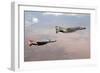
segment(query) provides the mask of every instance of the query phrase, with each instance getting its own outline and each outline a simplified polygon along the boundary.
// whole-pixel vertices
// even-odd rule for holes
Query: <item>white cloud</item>
[[[65,13],[66,16],[74,16],[79,17],[83,16],[83,14],[73,13]]]
[[[87,14],[83,14],[73,13],[62,13],[50,12],[44,12],[43,15],[51,15],[58,16],[62,15],[71,16],[75,16],[80,17],[85,15]]]
[[[54,13],[50,12],[46,12],[42,14],[45,15],[52,15],[56,16],[63,15],[63,13]]]
[[[35,17],[32,18],[32,23],[35,24],[33,23],[38,23],[39,21],[39,19]]]
[[[75,16],[79,18],[83,17],[84,16],[88,15],[88,14],[76,13],[67,13],[64,15],[69,16]]]

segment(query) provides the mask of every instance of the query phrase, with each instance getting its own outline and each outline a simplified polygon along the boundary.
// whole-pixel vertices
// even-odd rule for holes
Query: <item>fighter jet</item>
[[[69,33],[74,32],[79,30],[83,30],[87,28],[85,27],[79,27],[81,26],[77,27],[74,27],[66,28],[58,26],[54,27],[56,28],[56,33],[60,32],[65,33]]]
[[[42,46],[43,45],[47,45],[45,44],[56,42],[56,40],[52,41],[52,40],[40,41],[34,42],[33,40],[29,40],[28,45],[29,43],[30,48],[32,45]]]

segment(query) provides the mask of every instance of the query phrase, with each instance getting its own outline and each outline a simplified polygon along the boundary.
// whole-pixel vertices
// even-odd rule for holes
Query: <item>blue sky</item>
[[[59,26],[83,26],[87,27],[88,30],[90,26],[90,15],[88,14],[80,14],[76,13],[78,14],[72,13],[61,13],[47,12],[39,12],[29,11],[25,11],[25,25],[30,25],[35,27],[34,30],[40,28],[38,29],[50,28],[51,26],[51,28],[58,25]]]

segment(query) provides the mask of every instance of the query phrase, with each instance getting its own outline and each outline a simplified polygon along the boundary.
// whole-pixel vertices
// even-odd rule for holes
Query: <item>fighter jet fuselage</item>
[[[60,32],[65,33],[69,33],[74,32],[79,30],[83,30],[87,28],[83,27],[76,27],[64,28],[65,27],[56,26],[56,33]]]
[[[47,41],[36,41],[38,42],[29,41],[29,46],[35,45],[39,46],[46,45],[46,44],[56,42],[56,40],[54,41],[49,40]]]

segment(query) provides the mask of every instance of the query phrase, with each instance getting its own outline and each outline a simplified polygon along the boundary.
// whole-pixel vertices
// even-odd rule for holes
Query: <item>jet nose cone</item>
[[[86,29],[86,27],[83,27],[83,29]]]
[[[83,29],[86,29],[86,27],[80,27],[81,31]]]

